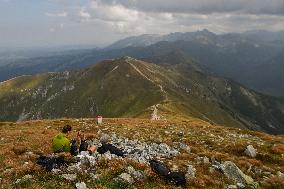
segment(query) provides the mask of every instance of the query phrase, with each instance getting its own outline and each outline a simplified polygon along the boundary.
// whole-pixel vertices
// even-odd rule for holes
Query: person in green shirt
[[[62,130],[62,132],[56,135],[52,140],[52,148],[55,153],[66,152],[70,152],[71,146],[70,141],[67,137],[70,132],[71,132],[72,128],[70,125],[65,125]]]

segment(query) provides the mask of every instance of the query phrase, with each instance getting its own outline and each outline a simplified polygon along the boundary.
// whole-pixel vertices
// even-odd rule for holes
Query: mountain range
[[[247,32],[239,34],[238,33],[222,34],[217,35],[207,30],[183,33],[174,33],[166,35],[144,35],[127,38],[119,41],[103,49],[97,49],[75,50],[35,57],[7,59],[0,59],[0,82],[17,76],[58,71],[67,71],[85,68],[103,60],[117,58],[123,56],[129,56],[157,64],[174,64],[180,61],[194,60],[198,65],[211,74],[232,79],[247,87],[268,95],[280,97],[284,97],[284,82],[283,66],[284,46],[284,31],[277,32],[255,31]],[[169,55],[179,53],[184,56],[177,61],[170,57]]]
[[[196,62],[188,58],[181,52],[176,52],[160,57],[159,62],[169,61],[173,64],[154,64],[129,57],[125,57],[103,61],[81,70],[39,74],[30,76],[22,76],[2,82],[0,86],[0,121],[18,121],[34,119],[50,119],[64,117],[78,118],[83,117],[93,117],[100,115],[107,117],[132,117],[152,119],[181,119],[195,117],[205,120],[213,124],[219,124],[231,127],[245,128],[277,134],[284,133],[284,103],[283,99],[267,96],[249,89],[233,81],[210,75]]]

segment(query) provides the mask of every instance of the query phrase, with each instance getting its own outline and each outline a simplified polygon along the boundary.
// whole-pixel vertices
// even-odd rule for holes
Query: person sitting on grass
[[[61,152],[67,153],[71,153],[72,156],[76,156],[78,153],[78,149],[79,151],[79,152],[84,151],[89,151],[90,154],[95,152],[96,150],[96,146],[94,145],[88,145],[87,140],[86,142],[85,138],[83,134],[82,136],[80,132],[77,133],[77,140],[74,139],[70,141],[68,138],[69,133],[71,132],[72,128],[70,125],[65,125],[62,130],[62,132],[58,134],[53,138],[52,142],[52,146],[54,153],[63,153]],[[81,143],[80,144],[79,150],[78,147],[77,142]]]
[[[73,128],[69,125],[65,125],[62,129],[62,132],[56,135],[52,140],[52,148],[54,152],[54,153],[69,152],[70,152],[71,147],[70,142],[71,141],[67,138],[72,129]]]

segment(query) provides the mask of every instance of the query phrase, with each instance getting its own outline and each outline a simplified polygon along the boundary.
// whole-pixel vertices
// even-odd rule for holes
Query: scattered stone
[[[237,189],[239,188],[235,185],[230,185],[226,188],[229,189]]]
[[[76,174],[62,174],[61,177],[65,178],[67,180],[72,181],[76,180],[77,176]]]
[[[209,173],[212,174],[213,174],[215,169],[213,167],[209,167]]]
[[[209,158],[207,158],[206,155],[203,159],[203,163],[206,164],[210,164]]]
[[[53,169],[50,171],[54,174],[57,174],[61,172],[61,170],[59,169]]]
[[[278,177],[282,178],[283,180],[284,178],[284,174],[282,172],[278,171],[276,172],[278,173],[276,173]]]
[[[195,177],[196,173],[196,169],[192,166],[194,165],[188,165],[187,174],[187,175],[191,177]]]
[[[134,178],[134,179],[139,181],[144,180],[145,177],[142,171],[137,171],[131,166],[130,165],[127,169],[129,174]]]
[[[87,187],[85,183],[83,182],[79,182],[81,183],[76,183],[76,189],[87,189]]]
[[[101,139],[100,137],[100,142],[103,143],[107,143],[109,141],[110,137],[108,134],[102,134]]]
[[[247,156],[252,157],[256,157],[257,153],[256,149],[251,145],[248,145],[245,150],[244,152]]]
[[[262,173],[265,174],[263,175],[269,176],[273,173],[270,173],[272,172],[266,171]]]
[[[32,179],[33,177],[33,176],[28,174],[28,175],[23,176],[22,179],[27,180],[28,179]]]
[[[179,169],[180,168],[176,165],[172,165],[172,166],[171,170],[174,171],[178,171]]]
[[[21,182],[21,179],[17,179],[15,182],[15,184],[17,184]]]
[[[180,149],[181,149],[187,152],[187,153],[191,153],[191,148],[187,145],[183,143],[179,143],[180,145]]]
[[[245,185],[241,183],[237,183],[237,188],[240,189],[245,189]]]
[[[255,167],[254,166],[254,170],[253,168],[255,174],[258,176],[261,176],[262,172],[262,169]]]
[[[123,173],[119,175],[118,178],[125,182],[129,184],[133,184],[134,183],[134,179],[132,178],[130,174],[126,173]]]
[[[181,137],[185,136],[184,135],[184,133],[185,132],[182,131],[178,132],[178,136]]]
[[[223,171],[225,175],[227,178],[235,183],[243,183],[249,187],[256,188],[258,187],[258,183],[254,182],[254,180],[249,176],[244,174],[234,163],[230,161],[227,161],[222,164],[224,167]]]
[[[3,173],[3,174],[12,173],[14,170],[14,168],[7,168],[9,169],[5,169]]]

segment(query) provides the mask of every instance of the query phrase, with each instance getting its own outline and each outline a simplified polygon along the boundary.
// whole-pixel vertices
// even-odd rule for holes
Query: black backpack
[[[181,186],[185,186],[186,184],[186,182],[185,173],[179,172],[170,172],[170,174],[168,176],[169,180],[173,182],[174,183],[176,184],[174,185]]]
[[[185,186],[186,184],[186,182],[185,173],[179,172],[171,172],[171,170],[164,164],[163,163],[156,160],[151,160],[149,161],[151,169],[162,178],[165,180],[172,182],[176,185],[179,186]]]
[[[72,156],[74,156],[78,155],[78,145],[76,140],[71,140],[71,147],[70,152]]]
[[[103,154],[107,152],[108,151],[110,151],[111,154],[114,154],[121,157],[124,157],[124,155],[123,151],[111,144],[109,144],[103,143],[102,146],[97,149],[97,153],[98,152],[101,154]]]
[[[65,160],[63,156],[56,157],[40,156],[37,160],[37,162],[36,163],[40,165],[46,169],[47,171],[51,171],[52,169],[59,168],[62,166],[65,166],[66,164]]]
[[[170,169],[164,164],[156,160],[151,160],[149,161],[150,165],[150,166],[153,171],[154,172],[160,176],[161,177],[165,179],[169,177],[168,176],[170,173]]]
[[[79,148],[79,152],[84,151],[88,151],[88,147],[89,145],[86,140],[82,140]]]

